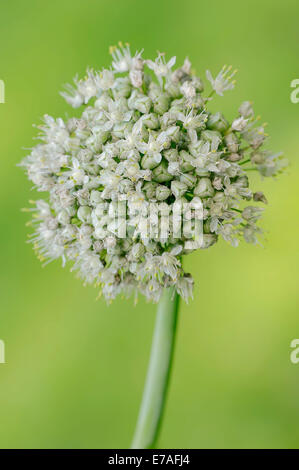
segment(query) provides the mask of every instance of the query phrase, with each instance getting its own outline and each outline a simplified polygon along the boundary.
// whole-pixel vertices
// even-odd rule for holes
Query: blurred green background
[[[179,64],[187,54],[198,73],[203,76],[207,67],[215,74],[225,62],[239,68],[237,90],[215,100],[215,105],[232,118],[242,100],[253,99],[256,111],[267,121],[273,149],[284,151],[291,163],[288,172],[277,180],[260,181],[269,201],[262,226],[268,231],[264,248],[242,244],[237,250],[221,242],[211,249],[193,254],[185,260],[186,268],[196,277],[195,300],[181,310],[174,369],[159,446],[169,448],[206,448],[299,447],[299,366],[290,362],[290,341],[299,337],[298,246],[299,224],[298,196],[299,106],[290,102],[290,81],[299,77],[298,30],[299,4],[297,0],[240,2],[215,0],[211,2],[168,0],[132,0],[112,2],[108,0],[13,0],[6,2],[1,0],[0,57],[0,78],[6,83],[6,104],[0,104],[1,206],[1,298],[0,337],[6,344],[6,364],[0,364],[0,448],[125,448],[129,446],[137,416],[145,377],[155,316],[155,307],[142,301],[135,308],[132,301],[117,300],[109,307],[102,301],[96,301],[97,292],[91,287],[85,287],[56,261],[43,269],[25,240],[30,230],[24,226],[29,216],[19,211],[35,196],[22,170],[15,166],[25,155],[36,133],[31,123],[39,123],[44,113],[63,117],[72,111],[57,92],[78,73],[82,77],[87,66],[98,68],[109,65],[108,46],[121,40],[130,42],[133,50],[144,48],[146,56],[154,58],[157,50],[166,52],[168,57],[176,55]]]

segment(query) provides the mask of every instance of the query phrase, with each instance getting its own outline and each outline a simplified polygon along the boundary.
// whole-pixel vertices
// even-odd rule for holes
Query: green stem
[[[158,435],[160,429],[170,375],[174,348],[177,320],[179,305],[179,296],[174,287],[165,289],[158,306],[154,335],[152,343],[151,354],[145,386],[137,424],[132,445],[132,449],[145,449],[154,448]]]
[[[239,163],[239,165],[242,165],[247,163],[251,161],[250,157],[249,159],[246,159],[246,160]]]

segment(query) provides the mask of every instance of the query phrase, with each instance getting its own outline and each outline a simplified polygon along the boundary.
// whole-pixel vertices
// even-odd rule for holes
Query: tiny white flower
[[[238,110],[240,115],[244,118],[249,118],[253,116],[254,114],[253,108],[252,107],[252,103],[248,101],[246,101],[242,103]]]
[[[244,119],[241,115],[241,117],[234,120],[231,127],[232,129],[233,130],[241,132],[242,131],[246,128],[248,120],[249,119]]]
[[[214,80],[211,73],[208,69],[206,75],[211,84],[213,89],[218,95],[223,96],[223,92],[227,90],[230,90],[234,88],[235,83],[234,79],[232,82],[231,79],[233,78],[236,73],[236,71],[231,72],[232,67],[230,66],[228,67],[224,66]]]
[[[141,58],[142,52],[137,52],[134,57],[132,57],[129,45],[127,43],[124,47],[121,42],[118,47],[111,46],[110,51],[113,59],[112,63],[112,67],[113,67],[115,71],[120,73],[127,72],[131,70],[142,70],[143,66],[143,62]]]
[[[131,70],[129,76],[130,76],[130,80],[133,86],[139,88],[142,86],[143,80],[143,72],[140,70]]]
[[[96,78],[96,82],[100,89],[104,90],[108,90],[112,88],[114,84],[114,73],[113,71],[104,69],[103,71],[98,74]]]
[[[176,60],[175,56],[171,58],[168,62],[166,62],[164,53],[159,53],[157,58],[153,61],[151,60],[147,60],[146,63],[150,69],[152,69],[158,78],[161,83],[161,78],[166,76],[171,72],[171,68],[175,65]]]
[[[192,83],[188,81],[186,81],[181,85],[180,89],[184,96],[189,100],[195,97],[196,95],[196,90]]]

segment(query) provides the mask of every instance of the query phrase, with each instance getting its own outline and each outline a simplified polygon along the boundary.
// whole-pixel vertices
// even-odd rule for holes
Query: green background
[[[239,68],[237,89],[215,100],[215,105],[232,118],[242,100],[253,99],[256,111],[267,121],[273,150],[284,151],[291,164],[287,172],[277,180],[260,181],[259,188],[264,190],[269,200],[263,224],[267,232],[263,248],[242,244],[237,250],[222,242],[209,250],[187,256],[185,266],[196,278],[195,300],[181,311],[173,375],[159,446],[168,448],[299,447],[299,366],[290,362],[290,341],[299,337],[298,286],[298,243],[299,227],[298,192],[299,106],[290,102],[290,81],[299,77],[298,30],[299,4],[297,0],[244,2],[215,0],[211,2],[171,0],[164,1],[28,0],[0,1],[0,77],[6,83],[6,104],[0,104],[1,218],[0,338],[5,341],[7,364],[0,364],[0,448],[125,448],[129,446],[138,412],[148,359],[156,307],[141,301],[135,308],[133,302],[118,300],[108,307],[104,301],[96,301],[97,292],[91,287],[85,287],[56,261],[43,269],[25,240],[30,229],[24,226],[29,216],[20,211],[35,195],[17,163],[24,157],[36,133],[31,123],[39,123],[44,113],[62,117],[72,112],[57,92],[78,73],[82,77],[87,66],[98,68],[109,65],[108,46],[121,40],[130,42],[133,50],[144,48],[146,57],[154,58],[157,50],[166,52],[168,58],[175,54],[180,64],[187,54],[198,73],[203,76],[207,67],[215,74],[225,62]]]

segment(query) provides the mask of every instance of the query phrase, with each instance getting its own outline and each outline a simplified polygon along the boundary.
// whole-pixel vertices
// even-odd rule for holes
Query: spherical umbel
[[[94,283],[109,301],[122,292],[126,294],[142,292],[149,300],[158,301],[164,287],[173,286],[186,301],[192,296],[193,282],[191,275],[184,272],[180,257],[199,248],[209,248],[221,236],[235,247],[242,236],[247,242],[256,243],[261,230],[257,224],[263,210],[251,204],[268,202],[261,191],[252,193],[249,184],[250,171],[255,170],[264,176],[277,175],[285,164],[280,155],[262,149],[267,135],[255,116],[250,101],[242,104],[231,125],[220,112],[212,113],[208,110],[209,103],[215,93],[222,96],[223,92],[234,88],[233,73],[230,67],[223,67],[215,79],[208,70],[207,78],[212,88],[205,95],[203,81],[193,73],[188,58],[180,68],[174,69],[176,57],[166,61],[164,54],[159,54],[155,61],[143,59],[141,51],[132,56],[129,45],[110,48],[113,59],[111,68],[96,72],[88,69],[85,79],[74,79],[75,86],[68,86],[62,95],[73,108],[83,107],[81,117],[66,120],[45,115],[40,137],[41,141],[22,162],[35,189],[46,193],[46,200],[37,200],[33,210],[35,231],[32,241],[41,259],[46,261],[61,258],[64,264],[69,260],[85,282]],[[201,236],[197,239],[196,225],[201,220]],[[201,216],[193,210],[201,205]],[[180,204],[181,212],[176,211]]]

